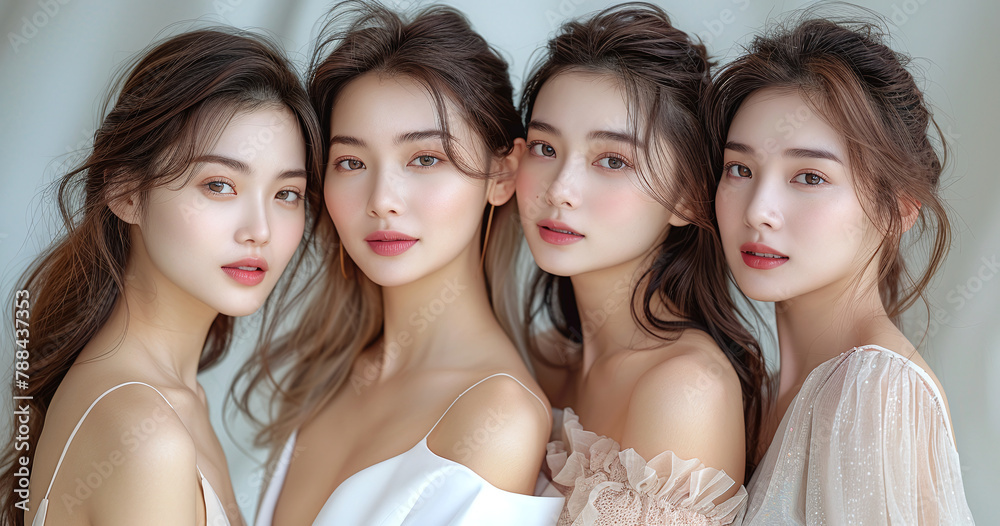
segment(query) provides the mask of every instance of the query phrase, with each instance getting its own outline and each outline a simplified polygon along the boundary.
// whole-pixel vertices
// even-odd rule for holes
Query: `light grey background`
[[[954,249],[930,292],[935,310],[929,339],[921,350],[947,390],[970,507],[981,522],[988,521],[990,501],[998,491],[1000,428],[1000,298],[996,262],[1000,257],[1000,178],[995,156],[1000,105],[995,94],[1000,81],[1000,33],[996,29],[1000,4],[993,2],[926,0],[877,0],[865,4],[892,21],[896,48],[917,58],[914,64],[952,148],[945,191],[956,232]],[[52,193],[42,191],[72,163],[72,153],[85,149],[100,118],[98,106],[117,67],[155,39],[200,25],[219,23],[263,29],[277,36],[300,66],[308,55],[316,23],[330,6],[328,1],[186,0],[163,2],[112,0],[8,0],[0,4],[0,182],[0,284],[6,302],[28,262],[49,243],[58,227]],[[515,86],[521,85],[532,52],[541,47],[563,19],[579,16],[611,4],[606,0],[562,0],[490,2],[458,0],[449,2],[464,11],[486,39],[507,53]],[[739,53],[739,44],[783,12],[804,6],[805,2],[752,0],[660,1],[680,29],[699,34],[715,56],[723,61]],[[242,418],[222,415],[222,402],[236,367],[244,360],[252,343],[253,323],[247,323],[226,362],[200,377],[210,400],[212,413],[228,456],[234,486],[246,519],[252,520],[261,488],[261,452],[248,449],[251,430]],[[11,371],[12,345],[3,343],[6,371]],[[13,321],[3,321],[4,342],[9,342]],[[418,3],[414,0],[395,0],[395,5],[404,7]],[[762,343],[773,353],[775,344],[764,337]]]

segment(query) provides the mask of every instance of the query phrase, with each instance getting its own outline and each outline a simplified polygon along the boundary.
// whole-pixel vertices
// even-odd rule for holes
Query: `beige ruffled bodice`
[[[623,451],[615,440],[584,430],[576,414],[569,408],[562,411],[554,410],[553,440],[547,446],[546,467],[551,476],[546,482],[541,494],[551,496],[562,495],[567,498],[557,525],[579,526],[631,524],[684,525],[729,525],[741,515],[745,507],[747,492],[742,486],[735,495],[717,505],[713,502],[737,483],[723,471],[707,467],[697,459],[681,459],[668,450],[647,461],[630,448]]]

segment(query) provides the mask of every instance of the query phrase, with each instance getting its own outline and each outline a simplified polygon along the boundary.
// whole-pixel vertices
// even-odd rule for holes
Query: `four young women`
[[[195,372],[216,362],[228,344],[234,318],[258,310],[290,261],[292,267],[254,357],[241,369],[237,403],[264,426],[257,442],[273,451],[257,524],[638,524],[971,523],[944,393],[926,363],[897,327],[899,315],[920,297],[948,250],[948,221],[937,191],[943,167],[928,134],[934,122],[902,56],[888,48],[873,25],[804,18],[754,40],[748,52],[712,76],[706,51],[649,4],[624,4],[563,25],[531,72],[516,111],[506,63],[454,9],[432,6],[409,16],[370,2],[336,5],[314,54],[306,93],[279,52],[258,36],[219,30],[196,31],[171,38],[145,55],[125,80],[84,165],[65,177],[59,194],[68,232],[29,270],[22,288],[33,303],[32,375],[30,408],[47,422],[30,445],[31,496],[23,508],[14,500],[20,452],[5,453],[5,523],[241,524],[241,518]],[[728,289],[729,276],[750,299],[775,302],[781,368],[773,384],[766,379],[761,349],[743,323]],[[906,265],[903,239],[933,234],[929,263],[915,272]],[[516,263],[522,232],[536,264],[525,277]],[[256,410],[254,394],[268,395],[270,412]],[[82,204],[71,201],[74,184],[82,184]]]

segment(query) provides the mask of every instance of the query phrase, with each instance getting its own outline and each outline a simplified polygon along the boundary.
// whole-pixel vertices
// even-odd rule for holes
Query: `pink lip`
[[[745,243],[740,248],[741,255],[744,262],[747,266],[757,269],[766,270],[775,268],[783,264],[788,261],[789,257],[766,245],[758,243]]]
[[[238,283],[249,286],[253,286],[262,282],[265,277],[268,268],[266,260],[259,258],[245,258],[238,261],[222,266],[223,271]]]
[[[537,222],[539,234],[543,241],[556,245],[568,245],[582,240],[585,236],[577,232],[567,225],[563,223],[548,219]]]
[[[395,256],[401,254],[406,251],[415,244],[419,240],[408,235],[393,231],[378,231],[364,238],[365,240],[376,254],[383,256]]]

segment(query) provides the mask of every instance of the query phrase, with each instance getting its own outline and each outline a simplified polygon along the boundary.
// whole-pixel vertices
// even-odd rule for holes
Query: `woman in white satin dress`
[[[726,257],[739,288],[752,299],[774,302],[781,364],[775,405],[761,442],[771,443],[748,486],[749,501],[745,524],[969,524],[973,522],[964,494],[960,464],[944,392],[925,360],[898,328],[899,317],[923,292],[947,252],[949,223],[937,190],[943,168],[928,132],[937,128],[903,57],[886,46],[878,27],[863,23],[809,19],[808,15],[753,41],[747,53],[727,66],[716,76],[708,107],[721,176],[715,207]],[[930,237],[924,261],[905,260],[902,248],[922,236]]]
[[[256,524],[381,525],[410,524],[553,524],[564,499],[532,496],[551,425],[550,408],[501,323],[516,229],[510,213],[514,171],[524,150],[523,129],[513,103],[506,63],[455,9],[433,6],[406,17],[376,5],[353,2],[336,6],[322,36],[309,77],[309,89],[327,145],[325,188],[326,210],[319,223],[320,261],[316,275],[302,277],[301,316],[286,337],[264,343],[246,371],[258,385],[272,380],[270,371],[288,365],[273,398],[278,411],[261,436],[274,449],[273,469]]]

